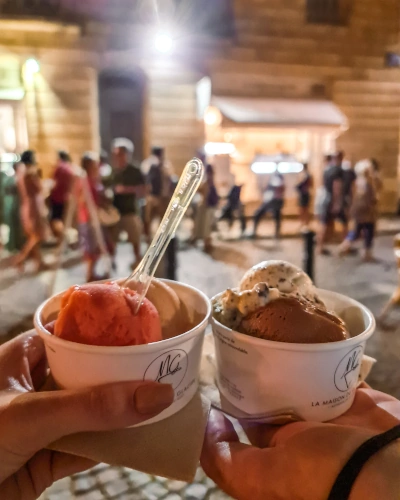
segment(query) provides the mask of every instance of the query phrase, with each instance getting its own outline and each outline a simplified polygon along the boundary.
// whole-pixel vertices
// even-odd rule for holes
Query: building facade
[[[108,149],[112,138],[123,135],[135,141],[137,160],[144,158],[153,144],[165,146],[167,154],[177,171],[206,143],[212,143],[208,151],[220,153],[212,159],[216,163],[221,186],[227,188],[230,181],[244,184],[243,196],[248,203],[259,201],[266,176],[254,173],[250,166],[259,158],[288,157],[298,162],[308,161],[317,184],[322,174],[322,155],[341,148],[352,162],[368,157],[375,157],[381,165],[383,184],[381,207],[382,212],[394,212],[398,197],[400,121],[400,68],[387,66],[387,53],[399,54],[400,8],[398,0],[278,0],[162,0],[156,13],[153,2],[122,0],[114,2],[88,0],[80,3],[67,0],[33,2],[0,0],[0,154],[18,152],[28,146],[36,151],[45,175],[50,174],[57,149],[68,149],[76,162],[84,150]],[[155,35],[164,28],[172,34],[173,46],[170,53],[154,46]],[[295,210],[295,203],[287,203],[287,213]],[[293,185],[295,177],[290,175],[287,184]]]

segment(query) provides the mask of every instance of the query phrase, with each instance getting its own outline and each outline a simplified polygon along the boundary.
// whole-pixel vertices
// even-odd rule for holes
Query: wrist
[[[388,500],[397,500],[400,496],[400,440],[397,440],[384,448],[371,457],[363,467],[354,484],[349,500],[379,500],[383,499]]]

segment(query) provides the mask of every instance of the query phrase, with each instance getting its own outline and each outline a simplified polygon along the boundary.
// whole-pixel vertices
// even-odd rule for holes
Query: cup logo
[[[361,359],[363,354],[363,346],[357,346],[344,356],[337,367],[335,372],[334,379],[335,387],[341,392],[345,392],[352,388],[356,385],[358,381],[359,369],[361,363]]]
[[[171,384],[174,390],[180,385],[186,374],[188,366],[188,357],[186,351],[179,349],[173,349],[175,350],[168,351],[156,358],[148,367],[145,372],[143,380],[151,380],[168,384]]]

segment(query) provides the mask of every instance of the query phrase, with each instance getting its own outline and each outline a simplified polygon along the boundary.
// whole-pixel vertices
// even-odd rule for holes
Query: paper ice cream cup
[[[149,380],[171,384],[175,392],[175,399],[172,405],[156,417],[143,423],[148,424],[162,420],[176,413],[186,406],[198,390],[199,376],[199,368],[205,331],[211,314],[211,303],[203,293],[192,287],[178,282],[164,280],[177,294],[181,302],[185,307],[189,322],[193,327],[187,332],[165,340],[145,345],[116,347],[84,345],[59,338],[47,331],[44,325],[56,318],[60,308],[63,293],[50,298],[37,309],[34,320],[36,330],[44,341],[49,365],[54,380],[59,388],[76,389],[122,381],[132,381]]]
[[[213,318],[212,325],[215,343],[217,370],[217,385],[222,395],[235,407],[252,416],[270,413],[292,411],[305,420],[310,421],[327,421],[339,416],[348,410],[353,402],[359,378],[361,362],[367,340],[375,331],[375,321],[371,312],[360,303],[345,296],[329,291],[319,290],[318,294],[325,303],[328,309],[339,315],[345,322],[352,338],[336,342],[316,344],[298,344],[264,340],[239,333],[224,326]]]

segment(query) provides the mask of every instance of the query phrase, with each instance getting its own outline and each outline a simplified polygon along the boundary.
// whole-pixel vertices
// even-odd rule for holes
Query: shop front
[[[216,166],[216,177],[221,192],[226,192],[233,183],[242,185],[242,199],[249,207],[257,205],[262,198],[262,193],[271,175],[276,169],[285,176],[286,196],[285,213],[290,214],[296,213],[296,196],[295,185],[304,163],[308,163],[310,172],[314,178],[314,186],[321,184],[324,155],[334,152],[337,137],[347,128],[347,119],[332,102],[324,100],[292,99],[266,99],[213,96],[204,115],[206,142],[206,150],[209,160]]]

